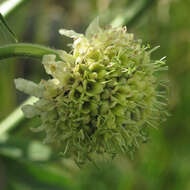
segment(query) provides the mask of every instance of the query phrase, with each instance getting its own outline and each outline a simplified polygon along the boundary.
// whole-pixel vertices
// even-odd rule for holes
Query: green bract
[[[44,130],[47,134],[45,142],[58,144],[66,155],[73,156],[76,161],[80,163],[85,162],[86,159],[93,159],[99,154],[112,157],[117,154],[130,153],[134,152],[141,142],[146,141],[146,136],[145,129],[149,126],[157,126],[159,120],[165,118],[165,111],[164,107],[167,105],[165,95],[160,85],[161,83],[154,74],[158,71],[166,69],[165,63],[161,60],[154,61],[150,59],[151,50],[142,44],[140,40],[135,40],[132,34],[127,33],[125,27],[120,27],[114,28],[110,27],[103,29],[99,26],[96,19],[88,28],[85,35],[76,33],[73,31],[61,29],[60,34],[73,38],[74,42],[72,48],[72,53],[67,53],[64,51],[58,51],[61,59],[57,60],[55,55],[45,55],[42,62],[46,71],[53,78],[46,81],[42,80],[39,85],[23,79],[15,79],[16,87],[20,90],[28,94],[38,97],[40,99],[33,105],[27,105],[22,108],[26,117],[40,116],[43,125],[38,130]]]

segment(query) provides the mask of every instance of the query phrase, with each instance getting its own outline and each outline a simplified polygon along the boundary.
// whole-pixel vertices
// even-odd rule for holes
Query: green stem
[[[29,98],[22,104],[17,108],[6,118],[0,123],[0,136],[5,133],[9,130],[15,128],[13,127],[17,126],[17,124],[21,122],[24,118],[23,111],[22,113],[21,107],[26,104],[32,104],[38,100],[38,99],[34,97],[31,97]]]
[[[131,18],[126,20],[124,24],[130,26],[146,12],[155,2],[156,4],[156,0],[144,0],[144,2],[143,0],[141,4],[140,2],[142,1],[138,2],[140,1],[137,1],[136,5],[134,9],[135,9],[135,13]],[[139,6],[138,4],[139,3]]]
[[[26,2],[28,2],[28,0],[27,1],[25,0],[8,0],[0,4],[0,13],[5,17],[9,16],[9,14],[13,14],[11,13],[21,5]]]
[[[44,56],[42,55],[51,54],[55,54],[59,59],[59,54],[56,52],[58,51],[44,46],[34,44],[22,43],[14,43],[16,44],[11,44],[0,46],[0,60],[12,57],[19,57],[19,56],[23,57],[40,58],[40,59]]]
[[[111,25],[115,27],[125,25],[128,27],[132,25],[135,21],[136,20],[149,8],[152,4],[156,2],[156,0],[142,0],[140,1],[136,0],[132,5],[125,10],[125,13],[118,15],[111,23]]]

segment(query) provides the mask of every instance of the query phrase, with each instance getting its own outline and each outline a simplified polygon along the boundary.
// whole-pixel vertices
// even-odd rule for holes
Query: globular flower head
[[[16,79],[16,85],[19,90],[39,98],[37,102],[32,105],[27,105],[22,108],[26,117],[40,116],[43,125],[38,130],[44,130],[47,135],[45,139],[45,143],[56,143],[62,148],[64,153],[72,157],[79,162],[85,162],[87,158],[92,159],[98,154],[112,157],[116,155],[130,153],[134,152],[141,142],[145,141],[147,137],[145,131],[147,127],[151,126],[156,127],[160,120],[165,119],[165,114],[166,98],[160,86],[161,83],[155,75],[157,71],[166,69],[165,63],[161,60],[154,61],[150,59],[151,50],[146,46],[142,44],[141,40],[135,40],[132,34],[127,33],[125,27],[108,27],[103,29],[98,25],[97,18],[88,28],[85,35],[76,33],[73,31],[61,29],[60,33],[66,36],[73,38],[72,52],[58,51],[61,58],[57,59],[55,55],[44,55],[42,63],[46,71],[52,78],[48,80],[42,80],[38,85],[32,82],[21,79]]]

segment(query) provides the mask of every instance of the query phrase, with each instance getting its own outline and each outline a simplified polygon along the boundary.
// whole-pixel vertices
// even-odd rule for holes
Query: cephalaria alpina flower
[[[103,29],[99,26],[97,18],[90,25],[87,30],[85,35],[69,30],[61,29],[59,33],[73,39],[72,52],[68,53],[62,50],[58,50],[60,57],[58,60],[55,55],[44,55],[42,62],[47,74],[52,78],[48,80],[43,80],[38,84],[22,79],[15,79],[17,89],[40,99],[32,105],[24,105],[23,110],[26,117],[30,118],[36,116],[41,118],[42,124],[39,128],[47,133],[44,143],[54,143],[59,145],[65,154],[73,157],[78,163],[84,163],[89,158],[94,159],[98,155],[104,155],[110,157],[120,154],[132,153],[137,149],[140,143],[146,140],[147,136],[146,131],[147,127],[156,127],[160,120],[166,117],[166,112],[167,100],[165,91],[161,87],[161,83],[155,73],[168,68],[162,59],[154,61],[150,59],[151,51],[148,46],[142,45],[141,40],[135,40],[132,34],[128,33],[125,27],[108,27]]]

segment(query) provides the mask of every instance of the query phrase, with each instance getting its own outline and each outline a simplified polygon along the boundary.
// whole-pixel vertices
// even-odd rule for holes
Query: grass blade
[[[14,41],[15,42],[17,43],[18,41],[15,33],[12,31],[7,22],[1,13],[0,14],[0,27],[2,24],[2,27],[0,29],[2,30],[4,27],[6,30],[6,34],[10,36]]]

